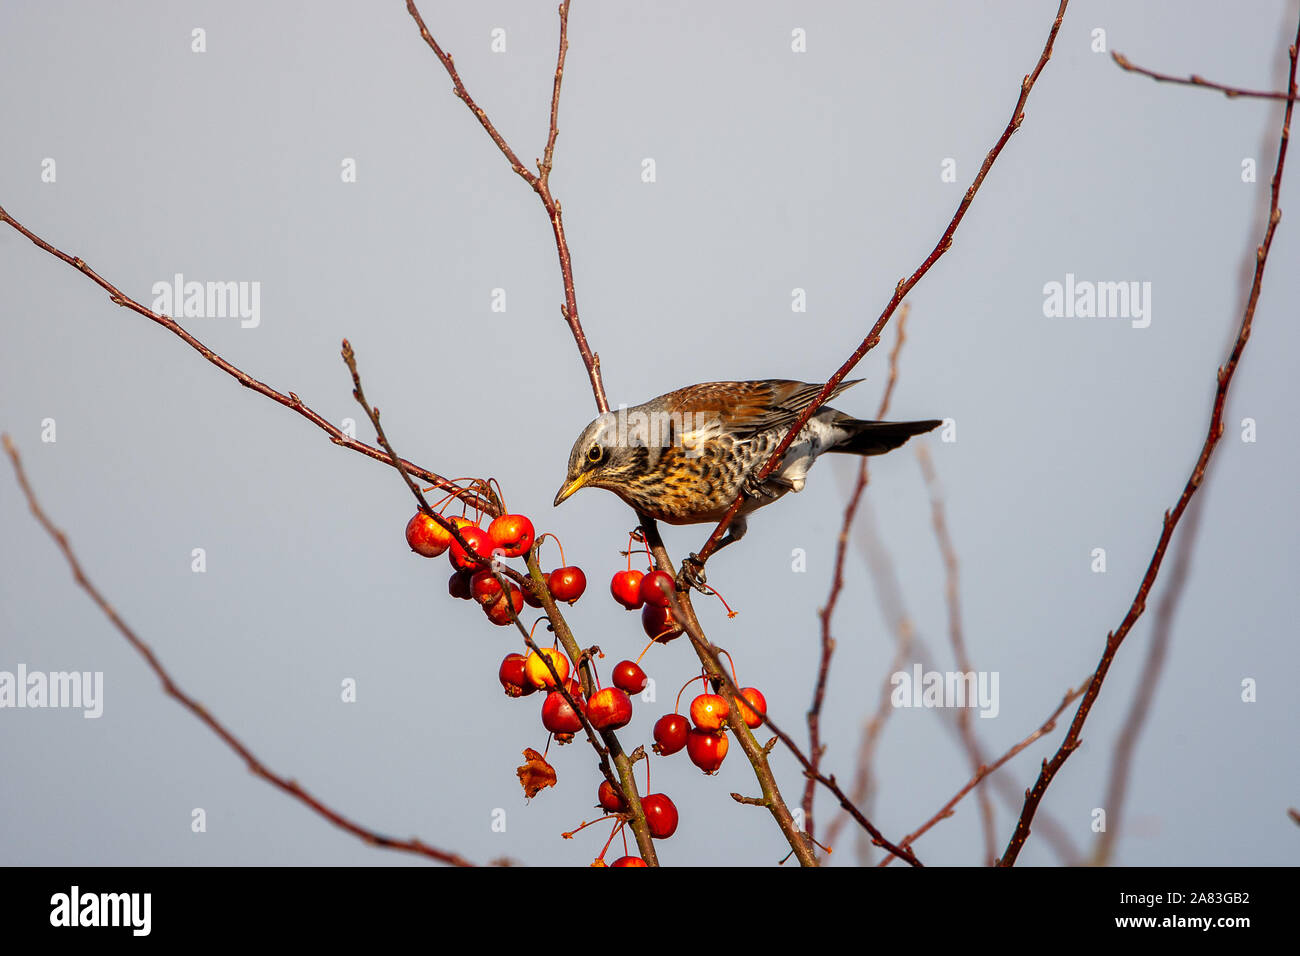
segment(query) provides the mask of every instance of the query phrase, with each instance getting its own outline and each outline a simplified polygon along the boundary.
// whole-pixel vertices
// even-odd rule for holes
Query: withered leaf
[[[540,753],[530,747],[521,752],[525,760],[525,764],[517,768],[517,774],[526,796],[530,799],[543,789],[555,785],[558,778],[554,769],[543,757]]]

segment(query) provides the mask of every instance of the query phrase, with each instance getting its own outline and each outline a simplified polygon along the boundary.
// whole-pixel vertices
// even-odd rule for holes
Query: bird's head
[[[605,413],[590,423],[582,432],[571,449],[565,479],[553,503],[557,506],[579,489],[588,485],[617,491],[633,471],[636,446],[645,442],[629,442],[626,427],[620,429],[619,417],[613,413]]]

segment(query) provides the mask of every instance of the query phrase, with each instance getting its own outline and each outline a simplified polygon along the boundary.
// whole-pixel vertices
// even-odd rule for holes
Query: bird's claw
[[[706,576],[703,563],[694,552],[683,560],[677,576],[677,583],[680,590],[688,586],[702,593],[710,593],[706,586]]]
[[[742,483],[742,490],[746,496],[752,499],[762,497],[775,499],[774,498],[778,497],[777,493],[771,490],[766,486],[766,482],[760,482],[752,474],[747,476]]]

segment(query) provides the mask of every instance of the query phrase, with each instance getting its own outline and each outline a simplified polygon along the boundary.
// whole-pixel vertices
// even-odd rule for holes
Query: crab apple
[[[523,609],[523,594],[517,586],[510,584],[508,594],[500,594],[495,601],[483,605],[485,613],[490,621],[499,626],[508,626]]]
[[[543,607],[542,602],[532,589],[536,586],[532,580],[528,578],[529,586],[523,590],[523,597],[526,604],[530,607],[539,609]]]
[[[720,695],[708,693],[697,696],[690,705],[690,712],[691,718],[697,728],[704,731],[716,731],[720,729],[729,713],[729,707],[725,699]]]
[[[669,608],[646,604],[642,610],[642,625],[646,635],[656,642],[666,643],[681,635],[683,631],[681,624],[675,619]]]
[[[573,735],[582,729],[582,722],[578,714],[559,691],[551,691],[544,700],[541,714],[543,726],[549,731],[558,735]]]
[[[432,517],[422,512],[417,512],[409,521],[405,530],[406,539],[411,550],[423,556],[433,558],[439,556],[447,550],[452,540],[450,533]]]
[[[569,672],[569,662],[566,656],[556,648],[542,648],[540,654],[536,651],[530,651],[526,659],[526,675],[535,687],[545,687],[552,688],[556,687],[556,682],[542,657],[549,658],[562,681],[566,678]]]
[[[530,520],[523,515],[505,514],[494,519],[489,526],[488,533],[497,547],[501,548],[506,557],[513,558],[526,554],[531,548],[535,538],[534,528]]]
[[[644,602],[640,595],[640,589],[644,575],[641,571],[627,570],[615,573],[612,578],[610,588],[612,596],[620,605],[629,610],[635,610],[640,608]]]
[[[595,692],[591,697],[586,708],[588,719],[597,730],[616,730],[629,723],[632,717],[632,705],[627,693],[616,687],[606,687]]]
[[[586,586],[585,574],[576,566],[557,568],[551,572],[548,579],[548,587],[557,601],[565,601],[572,604],[584,593]]]
[[[526,696],[534,692],[538,689],[527,679],[525,667],[526,657],[518,653],[509,653],[503,660],[499,668],[498,676],[507,696],[512,697]]]
[[[756,688],[752,687],[741,688],[741,700],[737,700],[737,708],[741,717],[749,728],[757,728],[763,723],[762,716],[766,714],[767,706],[764,695]]]
[[[472,573],[464,571],[454,571],[448,582],[448,592],[453,597],[468,600],[472,599],[471,584]]]
[[[653,749],[658,755],[667,756],[680,751],[687,744],[690,727],[688,720],[683,715],[672,713],[663,716],[655,724],[653,730],[653,737],[655,741]]]
[[[642,798],[641,802],[651,836],[657,839],[665,839],[673,835],[677,827],[678,821],[678,812],[671,799],[661,793],[655,793]]]
[[[600,807],[608,812],[615,813],[625,811],[627,808],[621,796],[608,781],[604,779],[598,787],[598,803]]]
[[[635,662],[628,660],[624,660],[615,665],[612,675],[612,681],[613,685],[629,694],[634,694],[642,692],[648,684],[648,679],[643,669]]]
[[[470,586],[471,596],[480,604],[489,605],[495,602],[501,595],[502,591],[500,583],[490,569],[483,569],[473,573],[470,580]]]
[[[494,543],[486,531],[473,524],[460,528],[461,535],[470,546],[473,553],[486,560],[491,560]],[[459,570],[476,570],[481,566],[458,542],[453,540],[450,547],[449,555],[452,565]]]
[[[666,572],[661,570],[654,570],[643,576],[640,586],[640,597],[647,604],[662,608],[668,608],[670,603],[669,594],[674,587],[674,578]]]
[[[633,856],[624,856],[615,860],[609,867],[649,867],[641,858]]]
[[[714,733],[693,729],[689,733],[687,749],[690,760],[707,774],[713,774],[721,767],[729,746],[728,737],[723,733]]]

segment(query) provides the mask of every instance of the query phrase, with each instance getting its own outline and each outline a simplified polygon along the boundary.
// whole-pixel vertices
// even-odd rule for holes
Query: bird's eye
[[[587,453],[587,458],[590,463],[594,464],[599,462],[603,456],[603,451],[600,445],[596,444],[593,444]]]

